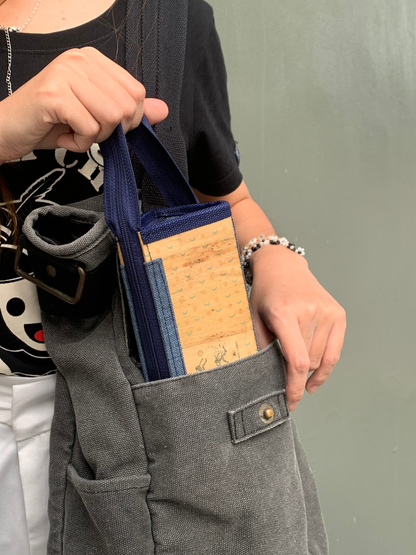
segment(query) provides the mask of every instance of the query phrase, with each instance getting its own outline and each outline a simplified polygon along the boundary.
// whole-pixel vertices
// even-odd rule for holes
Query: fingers
[[[323,314],[321,314],[319,320],[314,322],[308,326],[302,326],[302,333],[307,347],[310,361],[310,371],[316,370],[321,364],[322,359],[327,343],[329,335],[333,326],[333,319],[323,311]],[[303,327],[305,327],[306,331],[303,331]]]
[[[313,393],[324,383],[331,373],[339,359],[343,345],[346,326],[345,316],[340,315],[339,319],[333,325],[327,338],[324,351],[319,365],[313,372],[306,384],[306,388],[309,393]]]
[[[144,100],[144,114],[148,120],[151,125],[153,125],[162,121],[167,117],[169,112],[167,104],[163,101],[158,99],[148,98]],[[141,122],[139,121],[137,125]],[[133,129],[134,127],[129,128]]]
[[[125,70],[92,48],[81,49],[83,54],[84,50],[95,59],[96,64],[100,66],[101,70],[99,73],[93,71],[89,77],[94,85],[103,93],[113,100],[122,110],[122,117],[117,123],[121,122],[125,132],[133,129],[140,124],[143,114],[145,114],[151,125],[159,122],[166,118],[168,114],[168,107],[164,101],[157,99],[145,99],[146,91],[142,84],[135,79]],[[78,95],[81,101],[85,100],[85,104],[92,112],[97,104],[94,102],[88,102],[87,98]],[[103,72],[107,78],[103,80]],[[100,116],[97,121],[101,121],[102,117]]]
[[[109,136],[121,119],[117,111],[115,105],[107,104],[112,108],[114,116],[112,120],[108,122],[108,116],[110,110],[105,114],[107,121],[104,125],[102,119],[92,117],[90,112],[81,105],[77,106],[78,114],[77,119],[72,115],[70,130],[67,129],[65,133],[58,135],[57,142],[57,146],[76,152],[84,152],[90,148],[92,144],[104,140]],[[166,118],[168,114],[168,108],[165,102],[157,99],[144,99],[144,113],[151,125],[158,123]],[[141,111],[131,119],[129,127],[123,126],[125,132],[129,131],[135,128],[140,124],[142,117]]]
[[[345,312],[340,308],[331,310],[331,317],[327,317],[327,310],[322,310],[323,314],[318,317],[312,341],[310,341],[310,330],[314,328],[314,323],[309,322],[309,327],[305,321],[301,326],[295,320],[283,331],[278,331],[277,335],[281,344],[287,365],[287,384],[286,393],[290,411],[294,411],[303,395],[305,387],[309,393],[314,393],[328,378],[340,358],[346,327]],[[312,375],[308,378],[308,374],[312,370]]]
[[[48,101],[47,108],[51,113],[52,124],[67,124],[68,132],[60,135],[57,141],[57,145],[78,152],[88,150],[94,142],[101,142],[109,137],[116,126],[121,123],[125,132],[135,128],[140,122],[145,111],[151,124],[159,122],[167,116],[168,110],[165,102],[155,99],[145,100],[145,88],[122,68],[92,48],[68,51],[58,59],[50,71],[51,75],[42,92]]]
[[[286,306],[282,303],[277,311],[270,311],[262,315],[266,317],[267,326],[275,335],[279,339],[286,362],[287,372],[287,381],[286,394],[290,411],[295,410],[304,393],[305,387],[309,393],[315,392],[327,379],[339,359],[342,348],[346,325],[345,312],[329,295],[325,300],[313,303],[300,302],[299,298],[293,305]],[[256,329],[257,330],[256,312],[254,312]],[[261,336],[262,338],[262,327],[260,326]],[[310,371],[312,375],[308,378]]]
[[[263,320],[260,316],[257,310],[252,307],[252,311],[255,331],[257,339],[258,347],[260,350],[264,348],[272,342],[275,336],[271,333],[269,329]]]
[[[120,106],[94,85],[90,84],[86,92],[81,83],[78,87],[71,88],[71,93],[62,98],[58,99],[55,106],[56,117],[69,126],[69,131],[61,135],[57,141],[59,146],[75,152],[84,152],[89,149],[94,142],[99,142],[110,135],[113,129],[123,117],[123,112]]]
[[[287,320],[284,331],[278,331],[277,336],[281,345],[286,362],[287,379],[286,390],[286,395],[290,411],[294,411],[303,395],[310,366],[309,354],[298,323],[296,319],[292,319],[289,323]]]
[[[101,142],[108,138],[117,125],[121,123],[125,132],[127,132],[133,119],[138,111],[141,118],[143,107],[143,101],[139,106],[119,84],[110,77],[103,86],[99,87],[92,83],[87,87],[82,83],[71,83],[71,90],[73,95],[68,123],[73,131],[67,139],[68,144],[72,139],[74,150],[81,151],[87,150],[95,142]],[[111,85],[113,93],[109,94],[108,89]],[[69,108],[61,107],[61,113]]]

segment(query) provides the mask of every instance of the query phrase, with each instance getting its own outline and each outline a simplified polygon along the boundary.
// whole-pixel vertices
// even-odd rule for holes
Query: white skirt
[[[27,377],[0,375],[0,553],[6,555],[46,555],[49,526],[47,511],[49,488],[48,482],[50,429],[53,413],[56,376],[52,375],[31,378]]]

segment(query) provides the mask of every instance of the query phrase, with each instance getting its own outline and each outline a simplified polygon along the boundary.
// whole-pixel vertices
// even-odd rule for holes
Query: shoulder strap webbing
[[[161,141],[167,149],[184,175],[188,176],[186,148],[180,125],[180,105],[185,58],[188,12],[188,0],[128,0],[127,5],[126,30],[126,69],[144,84],[148,97],[162,98],[169,105],[169,114],[166,120],[155,126],[155,131]],[[165,204],[161,195],[146,174],[142,181],[142,196],[144,209]],[[140,176],[144,173],[133,156],[133,164],[136,175]]]

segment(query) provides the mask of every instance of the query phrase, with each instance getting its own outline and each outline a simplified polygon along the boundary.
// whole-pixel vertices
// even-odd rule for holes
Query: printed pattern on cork
[[[163,262],[164,269],[170,293],[187,373],[205,370],[231,362],[250,355],[257,351],[257,345],[252,318],[235,239],[234,225],[230,217],[214,223],[142,246],[144,257],[146,262],[160,258]]]

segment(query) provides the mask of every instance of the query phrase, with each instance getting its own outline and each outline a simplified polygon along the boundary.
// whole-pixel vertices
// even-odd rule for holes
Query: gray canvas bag
[[[50,555],[100,554],[107,555],[194,554],[323,555],[328,552],[315,484],[288,412],[284,391],[285,377],[284,361],[276,343],[245,359],[207,371],[176,378],[144,383],[139,363],[133,352],[129,320],[117,274],[113,240],[100,214],[72,207],[44,207],[33,212],[25,222],[24,233],[36,276],[48,284],[46,267],[51,265],[60,273],[67,273],[59,287],[72,296],[77,284],[75,265],[82,265],[87,275],[88,298],[72,306],[40,290],[40,296],[47,347],[58,368],[55,413],[51,440]],[[89,230],[69,243],[51,244],[47,230],[77,228]],[[114,286],[113,290],[95,290],[94,285],[103,280],[103,272]],[[268,419],[266,409],[272,409],[273,417]]]
[[[57,367],[57,389],[51,437],[49,555],[326,555],[327,544],[315,483],[287,408],[285,393],[285,365],[277,342],[248,358],[196,374],[145,383],[136,351],[126,299],[121,285],[113,239],[97,203],[91,201],[80,206],[49,206],[33,211],[24,223],[23,238],[35,278],[45,286],[59,291],[71,300],[76,296],[80,281],[85,279],[83,296],[73,305],[40,288],[39,295],[47,348]],[[163,1],[158,4],[156,18],[166,23],[170,12],[179,29],[186,29],[186,2],[176,2],[174,7]],[[178,110],[171,109],[172,122],[166,143],[174,143],[173,153],[181,166],[182,146],[174,138],[178,131]],[[179,31],[175,51],[183,54],[183,33]]]

